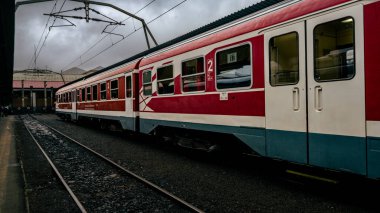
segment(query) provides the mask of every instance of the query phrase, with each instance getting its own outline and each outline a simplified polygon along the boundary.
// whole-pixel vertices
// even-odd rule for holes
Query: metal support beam
[[[22,96],[21,94],[22,98],[22,106],[24,109],[25,105],[25,99],[24,95],[25,97],[24,90],[24,80],[20,81],[22,82],[22,94],[21,92]]]
[[[156,46],[158,45],[158,44],[153,35],[149,29],[147,25],[143,19],[120,8],[108,3],[98,2],[94,1],[82,0],[72,0],[70,1],[85,3],[104,6],[110,7],[116,10],[129,16],[138,20],[142,23],[144,29],[146,29],[151,38]],[[148,48],[150,49],[150,45],[149,40],[146,35],[146,40]],[[144,31],[144,33],[146,33],[145,30]]]
[[[53,87],[51,87],[50,92],[50,108],[53,108]]]
[[[54,0],[27,0],[29,1],[25,1],[17,2],[15,5],[15,11],[17,11],[18,7],[22,5],[28,4],[39,3],[43,2],[56,1]]]
[[[33,109],[33,86],[30,86],[30,109]]]
[[[46,111],[47,107],[47,90],[46,85],[47,87],[47,83],[48,82],[44,81],[44,107]]]

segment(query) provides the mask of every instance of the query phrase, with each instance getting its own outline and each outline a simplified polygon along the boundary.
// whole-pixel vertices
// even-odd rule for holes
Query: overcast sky
[[[131,18],[124,22],[125,26],[118,27],[112,32],[124,35],[131,35],[91,60],[88,60],[106,48],[122,39],[120,35],[111,35],[99,42],[106,34],[100,34],[107,24],[91,21],[86,24],[85,20],[69,19],[77,27],[52,27],[42,50],[41,46],[55,18],[50,18],[47,29],[43,32],[49,17],[42,14],[52,12],[55,1],[49,2],[20,6],[16,12],[15,41],[15,57],[14,70],[21,70],[35,67],[33,58],[35,49],[40,41],[37,51],[40,52],[37,61],[37,68],[46,68],[58,72],[66,70],[76,66],[86,70],[101,66],[106,67],[136,54],[147,49],[145,38],[142,30],[132,33],[141,26],[140,22]],[[159,44],[191,31],[216,20],[253,4],[260,0],[187,0],[174,9],[152,22],[148,26]],[[185,0],[156,0],[136,15],[148,22]],[[96,0],[113,4],[131,13],[135,13],[153,0]],[[122,21],[129,17],[110,8],[90,5],[90,7],[115,20]],[[83,4],[67,0],[63,6],[62,11],[83,7]],[[84,10],[73,12],[61,13],[67,15],[84,16]],[[54,12],[58,12],[65,0],[58,0]],[[54,25],[62,25],[69,23],[57,18]],[[90,12],[90,17],[108,19]],[[113,30],[112,25],[106,29]],[[85,53],[91,46],[95,47]]]

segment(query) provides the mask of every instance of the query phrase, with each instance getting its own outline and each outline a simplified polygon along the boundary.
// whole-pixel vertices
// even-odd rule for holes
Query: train
[[[64,85],[56,93],[56,112],[60,117],[72,120],[90,119],[104,126],[119,125],[123,130],[175,138],[180,146],[209,151],[224,146],[245,150],[255,155],[331,170],[347,172],[372,179],[380,179],[380,72],[379,59],[380,41],[377,37],[380,33],[380,0],[290,0],[286,1],[266,0],[211,24],[117,63],[84,78]]]

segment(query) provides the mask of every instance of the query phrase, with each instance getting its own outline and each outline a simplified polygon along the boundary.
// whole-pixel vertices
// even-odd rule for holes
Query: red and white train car
[[[350,172],[374,178],[380,178],[380,91],[377,86],[380,81],[379,49],[380,0],[298,0],[275,5],[213,30],[164,48],[148,52],[144,55],[90,77],[64,86],[57,93],[59,100],[56,107],[58,114],[76,119],[83,117],[91,117],[106,121],[118,121],[124,129],[150,134],[169,134],[186,137],[195,137],[215,142],[211,139],[228,138],[228,142],[232,144],[240,142],[257,154],[268,157],[337,170]]]

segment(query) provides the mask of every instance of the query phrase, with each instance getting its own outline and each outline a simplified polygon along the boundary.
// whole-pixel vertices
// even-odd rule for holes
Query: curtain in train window
[[[98,96],[97,85],[93,85],[92,88],[92,100],[96,101],[98,98]]]
[[[147,96],[151,96],[152,94],[152,83],[151,74],[151,70],[147,70],[143,72],[143,95]]]
[[[216,76],[217,89],[247,87],[251,85],[252,68],[251,63],[251,53],[249,43],[244,45],[240,46],[218,52],[216,56],[217,63]]]
[[[131,76],[127,76],[126,79],[126,96],[127,98],[131,98],[132,96],[132,83]]]
[[[106,83],[102,83],[100,86],[100,91],[101,99],[104,100],[107,98],[106,95]]]
[[[110,90],[111,94],[111,98],[113,99],[117,99],[118,97],[118,80],[112,80],[111,83],[111,88]]]
[[[204,61],[203,57],[201,58],[193,59],[182,63],[182,90],[185,92],[204,91],[205,89],[205,80],[204,65]]]
[[[173,65],[169,65],[169,66],[162,67],[157,69],[157,82],[158,94],[173,94],[174,92],[174,88],[173,69]]]
[[[336,20],[318,25],[314,29],[314,63],[315,67],[314,74],[315,81],[329,81],[351,79],[355,76],[354,35],[354,19],[350,17],[347,17],[342,19]]]
[[[299,48],[298,35],[295,31],[287,34],[282,35],[271,38],[269,42],[270,72],[270,85],[275,86],[288,85],[297,84],[299,80]]]

